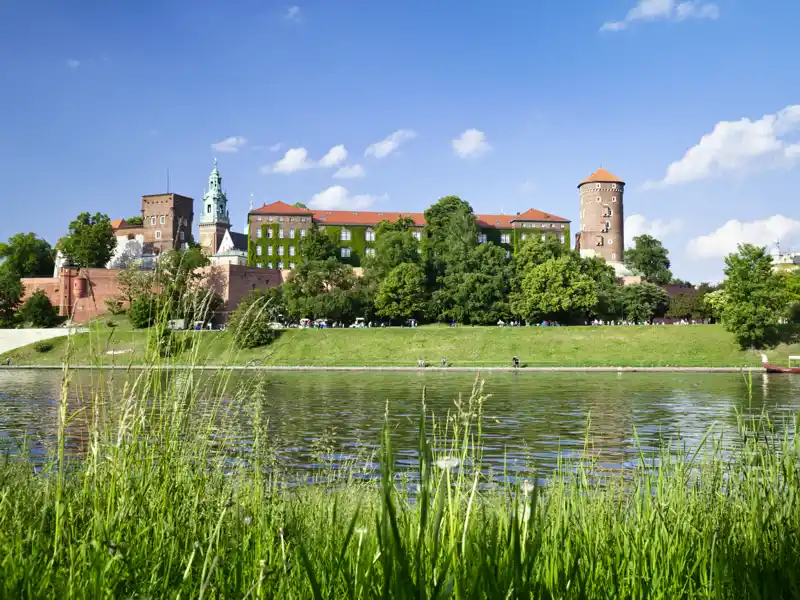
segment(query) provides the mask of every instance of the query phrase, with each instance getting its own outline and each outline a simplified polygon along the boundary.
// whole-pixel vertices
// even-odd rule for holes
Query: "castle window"
[[[211,204],[208,204],[207,207],[207,214],[212,214],[212,211]]]
[[[284,239],[285,235],[285,230],[282,228],[280,228],[278,232],[280,234],[278,235],[279,239]]]
[[[262,248],[261,246],[257,246],[256,251],[256,255],[258,256],[262,256]]]
[[[612,260],[616,260],[616,253],[612,253],[611,256],[611,258]]]
[[[375,255],[375,249],[371,247],[369,247],[365,249],[365,255],[368,257],[374,257]]]
[[[290,228],[289,233],[289,237],[290,239],[294,239],[295,237],[295,228]]]
[[[272,256],[273,254],[273,247],[271,246],[267,246],[267,254],[268,256]]]
[[[511,257],[511,252],[507,250],[506,253],[506,259],[510,259]]]
[[[305,229],[301,229],[300,232],[300,237],[302,238],[306,236],[307,230]]]
[[[295,222],[296,220],[296,218],[294,217],[290,217],[289,220],[291,222]]]
[[[351,248],[347,247],[342,247],[340,250],[340,256],[343,258],[349,258],[351,255]]]
[[[295,247],[293,246],[289,246],[289,255],[291,256],[295,256]]]
[[[609,238],[608,243],[609,246],[613,245],[613,240],[614,242],[613,238]]]
[[[542,234],[541,236],[541,240],[544,241],[546,240],[546,234]]]
[[[294,262],[290,262],[289,265],[289,269],[293,269],[295,268],[295,264]]]
[[[156,218],[157,217],[153,216],[151,218],[151,225],[155,225],[156,223]]]
[[[272,222],[274,221],[274,217],[272,216],[268,216],[268,222]]]
[[[273,269],[273,264],[274,263],[270,262],[266,264],[268,269]]]
[[[609,221],[605,221],[604,225],[603,232],[609,232],[610,230],[610,223]]]
[[[479,235],[478,233],[477,239],[478,243],[487,243],[487,235],[484,233],[480,233]]]
[[[256,264],[257,268],[262,268],[262,263],[258,263]]]
[[[277,267],[279,270],[283,270],[284,268],[284,263],[281,261],[280,260],[277,264]]]
[[[521,238],[523,241],[527,239],[527,234],[523,233],[521,236]]]
[[[565,242],[565,235],[563,234],[561,234],[559,239],[562,244]]]
[[[179,239],[181,242],[185,241],[185,233],[182,229],[179,233]]]
[[[163,215],[159,217],[159,223],[161,224],[165,224],[165,216]]]
[[[604,217],[608,217],[612,216],[612,209],[609,205],[604,205],[603,208],[604,210],[603,215]]]
[[[612,190],[616,190],[617,189],[617,185],[616,183],[612,183],[611,186]]]
[[[367,229],[365,235],[365,237],[366,241],[373,242],[375,241],[375,231],[371,229]]]
[[[565,228],[565,224],[563,223],[561,223],[560,226],[561,229],[564,229]]]
[[[343,228],[342,228],[340,232],[340,240],[343,241],[350,241],[351,239],[351,231],[347,229]]]
[[[284,221],[284,217],[280,216],[278,218],[278,222],[282,222]]]
[[[601,183],[596,183],[596,189],[601,189]]]
[[[612,198],[612,202],[615,203],[617,202],[617,197],[615,196],[613,197]]]
[[[274,237],[274,231],[272,228],[268,228],[270,229],[267,229],[267,235],[269,239],[273,239]]]
[[[283,256],[285,251],[284,246],[278,246],[278,256]]]
[[[596,236],[596,240],[595,242],[596,246],[603,246],[603,243],[604,241],[602,236]]]
[[[598,196],[596,198],[596,203],[600,203],[601,202],[601,198],[602,197]]]
[[[412,232],[413,237],[418,241],[422,240],[421,239],[421,232],[419,231],[416,231]]]
[[[510,244],[510,234],[506,233],[502,234],[501,235],[501,243],[506,244]]]
[[[156,230],[155,234],[155,238],[156,240],[160,240],[162,237],[162,233],[160,230]]]

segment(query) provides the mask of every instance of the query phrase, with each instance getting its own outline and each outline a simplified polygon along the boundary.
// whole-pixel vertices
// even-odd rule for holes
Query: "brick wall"
[[[118,295],[117,274],[121,271],[113,269],[92,269],[62,268],[58,278],[24,278],[22,282],[24,286],[24,300],[38,290],[42,290],[59,310],[60,315],[70,317],[75,323],[84,323],[101,315],[107,311],[105,300]]]

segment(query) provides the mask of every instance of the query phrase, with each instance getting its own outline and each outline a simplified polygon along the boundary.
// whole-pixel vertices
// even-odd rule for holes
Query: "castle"
[[[413,236],[420,240],[425,224],[424,213],[376,211],[317,210],[278,201],[254,209],[251,201],[244,233],[232,232],[227,198],[215,159],[199,213],[198,244],[209,257],[219,292],[225,302],[224,312],[233,311],[243,297],[253,289],[276,286],[286,279],[300,257],[300,241],[312,226],[324,229],[338,245],[339,259],[357,269],[364,258],[374,255],[377,230],[381,222],[411,219]],[[172,193],[141,196],[141,222],[129,223],[122,218],[112,222],[117,245],[106,269],[75,269],[58,259],[53,279],[25,279],[26,294],[43,289],[64,315],[72,315],[75,322],[84,322],[105,312],[105,301],[119,295],[115,277],[120,270],[135,263],[146,269],[153,268],[160,254],[169,250],[187,248],[193,239],[194,200],[190,197]],[[580,230],[575,235],[575,247],[582,256],[600,256],[612,267],[620,278],[628,274],[622,263],[624,248],[624,182],[602,168],[578,184],[580,204]],[[479,243],[494,243],[505,249],[509,259],[520,243],[531,237],[551,238],[567,246],[570,242],[570,220],[532,208],[515,214],[476,214]]]

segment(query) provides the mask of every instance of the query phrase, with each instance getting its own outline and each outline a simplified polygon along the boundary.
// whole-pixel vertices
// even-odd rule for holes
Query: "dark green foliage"
[[[393,268],[381,282],[375,298],[375,308],[378,315],[392,319],[406,320],[413,318],[418,319],[423,316],[427,308],[424,270],[418,264],[404,263]]]
[[[278,296],[273,293],[256,290],[245,297],[230,317],[226,326],[231,333],[237,347],[247,349],[265,346],[272,342],[278,335],[278,330],[274,329],[271,324],[281,320],[280,307],[276,300]]]
[[[148,339],[148,349],[152,357],[165,358],[173,358],[181,354],[185,348],[187,339],[181,334],[176,333],[166,327],[160,326],[153,330]]]
[[[48,242],[38,237],[33,233],[19,233],[10,237],[6,243],[0,243],[0,268],[7,271],[20,278],[33,277],[53,277],[55,265],[55,251]]]
[[[429,283],[435,283],[445,274],[447,267],[465,256],[465,250],[477,244],[477,236],[478,230],[472,208],[468,203],[455,196],[448,196],[442,198],[425,211],[426,226],[423,231],[421,246],[422,257],[427,266],[429,274]]]
[[[156,286],[160,288],[159,300],[169,319],[183,319],[192,320],[196,311],[207,314],[208,303],[203,302],[205,290],[201,291],[204,276],[197,270],[210,265],[209,260],[199,247],[190,247],[185,250],[172,250],[161,256],[156,270],[155,279]]]
[[[150,327],[154,324],[157,316],[158,304],[156,298],[151,295],[144,295],[134,299],[127,312],[128,319],[133,327],[137,329],[142,329]]]
[[[53,327],[60,323],[61,319],[58,313],[58,309],[54,307],[46,294],[40,290],[36,290],[25,302],[19,310],[18,319],[27,326],[38,328],[46,328]]]
[[[375,256],[364,260],[363,264],[365,281],[373,282],[381,282],[393,269],[402,264],[419,264],[421,260],[419,243],[413,235],[408,220],[402,221],[395,223],[383,222],[376,231],[376,239],[374,244]]]
[[[350,266],[342,264],[332,257],[324,261],[308,261],[300,263],[283,286],[283,295],[289,315],[295,320],[303,318],[327,318],[343,321],[350,321],[363,315],[358,313],[362,305],[363,293],[361,285]]]
[[[83,212],[69,224],[69,233],[59,241],[58,247],[64,255],[69,264],[79,267],[100,268],[105,267],[112,256],[116,243],[109,217],[104,214],[98,213],[92,216],[87,212]]]
[[[139,215],[140,216],[135,216],[124,219],[127,224],[132,227],[141,227],[143,224],[143,217]]]
[[[732,333],[742,348],[754,347],[759,348],[775,343],[779,338],[779,321],[788,315],[789,299],[784,278],[772,271],[772,259],[764,247],[757,247],[749,244],[739,245],[738,253],[728,255],[725,259],[727,280],[724,287],[726,299],[722,314],[722,321],[727,330]]]
[[[699,291],[692,289],[690,291],[679,293],[672,296],[669,301],[669,307],[665,316],[677,319],[698,320],[703,320],[712,316],[704,301],[705,294]]]
[[[653,284],[668,284],[672,278],[667,250],[660,241],[646,234],[634,238],[635,247],[627,249],[624,253],[623,263],[635,273],[639,274]]]
[[[113,297],[105,299],[104,303],[108,312],[114,315],[119,315],[125,313],[125,308],[122,301],[119,298]]]
[[[669,295],[657,285],[647,282],[623,287],[623,294],[624,312],[626,320],[637,323],[651,323],[654,318],[663,317],[669,306]]]
[[[45,340],[37,342],[33,345],[34,350],[38,353],[46,353],[51,351],[54,346],[52,342]]]
[[[12,327],[17,310],[24,292],[23,286],[18,275],[0,268],[0,328],[7,328]]]
[[[299,240],[299,255],[303,262],[323,261],[337,257],[338,248],[337,243],[332,239],[330,230],[321,230],[318,226],[314,226],[307,230],[307,234]],[[268,258],[274,262],[279,259],[275,251],[273,251],[273,256]],[[283,259],[288,261],[290,257],[284,255]],[[259,260],[267,260],[267,257],[263,256]]]

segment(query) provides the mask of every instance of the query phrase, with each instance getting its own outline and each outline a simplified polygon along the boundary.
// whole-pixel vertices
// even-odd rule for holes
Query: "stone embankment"
[[[66,336],[72,333],[84,333],[89,330],[82,328],[65,328],[43,329],[0,329],[0,354],[41,341]]]

